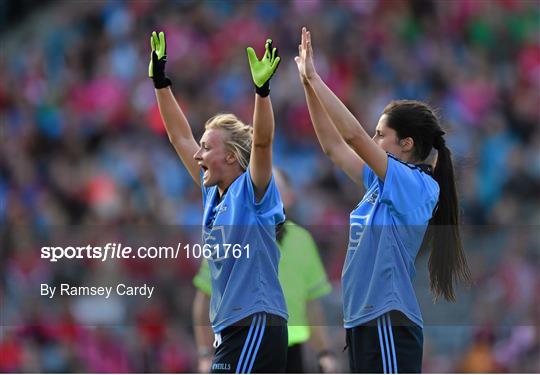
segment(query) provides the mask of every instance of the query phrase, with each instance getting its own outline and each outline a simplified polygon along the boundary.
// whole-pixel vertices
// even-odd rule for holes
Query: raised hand
[[[267,38],[265,45],[265,52],[261,60],[258,59],[254,50],[252,47],[248,47],[246,50],[253,81],[255,86],[256,92],[262,97],[268,96],[270,91],[269,86],[269,82],[277,69],[281,59],[278,55],[278,49],[272,47],[272,40]]]
[[[303,26],[301,37],[301,44],[298,46],[299,52],[298,56],[295,57],[295,61],[297,65],[300,77],[303,83],[306,83],[316,75],[316,72],[313,61],[313,52],[311,42],[311,36],[309,31]]]
[[[159,32],[159,34],[153,31],[150,39],[152,52],[148,70],[148,75],[153,80],[155,88],[158,89],[167,87],[171,85],[171,81],[165,74],[165,64],[167,59],[166,50],[166,41],[164,32]]]

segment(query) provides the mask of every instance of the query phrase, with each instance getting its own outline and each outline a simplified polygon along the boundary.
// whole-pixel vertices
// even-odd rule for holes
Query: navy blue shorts
[[[348,351],[350,370],[354,373],[420,373],[422,369],[423,339],[423,333],[422,328],[412,322],[402,313],[398,311],[391,311],[367,323],[346,330],[346,347]]]
[[[211,368],[211,373],[284,373],[286,368],[288,340],[287,324],[286,320],[279,316],[265,313],[256,313],[220,331],[220,342],[216,349]]]
[[[304,373],[303,358],[303,344],[295,344],[288,347],[287,356],[287,363],[285,373]]]

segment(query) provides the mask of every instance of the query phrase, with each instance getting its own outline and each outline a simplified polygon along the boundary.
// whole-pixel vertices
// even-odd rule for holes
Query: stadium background
[[[340,275],[347,235],[327,235],[334,227],[346,234],[348,214],[361,195],[321,153],[312,129],[293,57],[296,53],[303,24],[312,31],[317,67],[323,78],[371,132],[384,105],[393,98],[423,99],[439,109],[455,159],[466,247],[476,285],[469,290],[460,290],[458,303],[432,305],[428,290],[425,256],[418,260],[417,286],[426,322],[424,371],[431,372],[540,372],[540,241],[537,234],[540,221],[540,3],[536,1],[495,0],[443,1],[209,1],[5,1],[0,3],[1,57],[0,62],[0,219],[2,234],[0,253],[0,371],[6,372],[185,372],[197,369],[190,311],[194,290],[190,280],[198,268],[196,263],[169,264],[165,270],[150,264],[134,273],[128,264],[98,273],[94,267],[70,269],[68,264],[52,268],[40,259],[33,231],[46,232],[54,227],[182,226],[199,224],[201,213],[200,196],[167,140],[147,73],[150,31],[165,29],[168,40],[168,69],[175,93],[199,137],[205,120],[217,112],[233,112],[250,123],[253,95],[244,48],[272,36],[284,59],[271,87],[276,120],[275,163],[291,174],[300,199],[291,215],[314,234],[335,292],[323,300],[335,350],[341,361],[344,341],[340,325]],[[54,305],[37,296],[39,283],[69,279],[80,283],[107,278],[108,271],[124,277],[160,277],[162,290],[150,303],[130,303],[123,299],[107,305],[73,299]]]

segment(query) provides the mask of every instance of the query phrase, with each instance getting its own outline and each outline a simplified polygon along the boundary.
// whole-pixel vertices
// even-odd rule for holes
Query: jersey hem
[[[423,322],[422,318],[417,316],[409,311],[395,304],[392,304],[373,312],[361,316],[354,319],[348,320],[344,319],[344,328],[349,329],[363,324],[373,320],[382,315],[390,311],[395,310],[399,311],[406,315],[413,323],[417,325],[421,328],[423,328]]]
[[[288,320],[288,314],[282,310],[276,309],[271,309],[256,307],[251,309],[244,312],[244,313],[232,316],[224,320],[217,324],[212,324],[212,328],[215,333],[219,333],[224,329],[245,318],[253,314],[258,313],[262,313],[262,312],[276,315]]]

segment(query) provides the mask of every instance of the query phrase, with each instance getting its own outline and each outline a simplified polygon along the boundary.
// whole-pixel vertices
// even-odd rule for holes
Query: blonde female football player
[[[285,368],[287,348],[287,312],[283,293],[278,280],[279,251],[275,241],[275,226],[285,221],[283,205],[272,174],[272,145],[274,130],[273,112],[269,94],[269,82],[281,61],[270,39],[266,41],[264,57],[259,62],[253,49],[247,48],[248,59],[256,93],[252,127],[244,124],[233,114],[220,114],[208,120],[199,145],[195,140],[189,124],[172,93],[170,79],[165,76],[166,44],[164,32],[153,32],[151,39],[152,55],[149,67],[149,76],[153,79],[157,101],[170,141],[195,182],[202,189],[204,213],[203,219],[204,243],[213,250],[208,259],[212,280],[212,297],[210,307],[210,318],[215,335],[215,353],[210,371],[224,373],[283,372]],[[236,246],[236,252],[227,251],[225,244]]]

